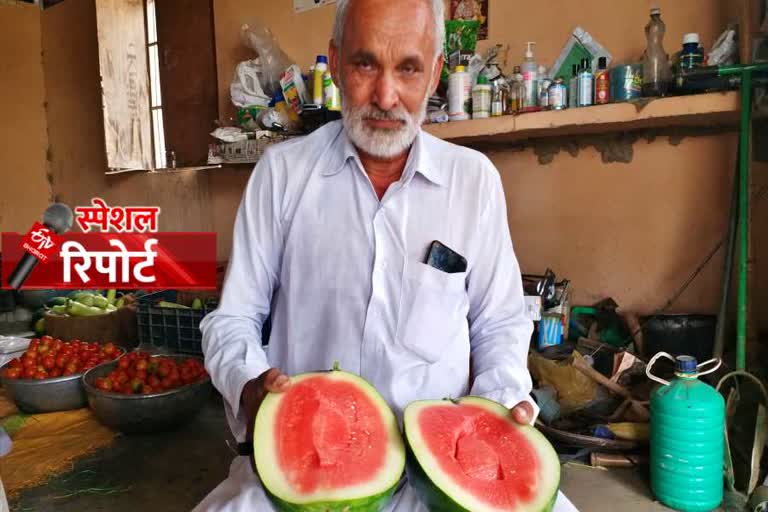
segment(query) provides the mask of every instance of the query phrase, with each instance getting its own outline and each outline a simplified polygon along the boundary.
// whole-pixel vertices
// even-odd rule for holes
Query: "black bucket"
[[[667,352],[673,356],[688,355],[695,357],[699,363],[703,362],[712,358],[717,318],[715,315],[692,314],[671,314],[667,315],[659,315],[643,320],[642,326],[644,346],[644,356],[649,359],[658,352]]]

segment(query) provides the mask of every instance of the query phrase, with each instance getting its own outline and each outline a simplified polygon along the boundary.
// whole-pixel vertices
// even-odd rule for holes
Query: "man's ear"
[[[434,95],[435,91],[436,91],[439,84],[444,63],[444,55],[441,53],[435,62],[432,74],[432,82],[430,85],[430,96]]]
[[[337,87],[340,86],[340,65],[339,61],[340,57],[339,52],[334,43],[332,39],[329,43],[328,56],[329,54],[329,69],[334,83]]]

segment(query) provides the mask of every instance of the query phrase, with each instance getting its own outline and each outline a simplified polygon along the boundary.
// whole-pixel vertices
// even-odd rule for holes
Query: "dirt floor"
[[[148,436],[119,437],[114,445],[78,462],[72,471],[50,481],[47,485],[27,490],[11,502],[11,512],[132,512],[148,508],[165,512],[188,511],[225,477],[233,454],[225,443],[228,433],[221,402],[218,396],[210,402],[191,424],[179,431]],[[562,490],[582,512],[615,512],[620,502],[622,512],[654,512],[669,510],[651,501],[645,476],[637,470],[600,470],[568,463],[563,469]]]

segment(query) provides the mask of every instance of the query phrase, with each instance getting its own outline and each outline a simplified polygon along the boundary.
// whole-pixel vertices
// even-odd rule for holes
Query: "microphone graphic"
[[[70,207],[62,203],[54,203],[47,208],[43,215],[43,225],[47,227],[59,235],[70,230],[74,221],[74,214]],[[35,267],[39,260],[27,251],[21,259],[8,278],[8,285],[16,289],[20,288],[31,272]]]

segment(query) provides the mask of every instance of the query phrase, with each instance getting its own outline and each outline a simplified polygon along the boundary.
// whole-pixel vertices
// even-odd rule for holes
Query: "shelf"
[[[554,111],[547,111],[511,116],[427,125],[423,127],[426,131],[440,138],[464,145],[511,142],[532,138],[568,135],[594,134],[636,130],[650,128],[736,126],[739,116],[739,92],[733,91],[645,100],[629,103],[620,103]]]

